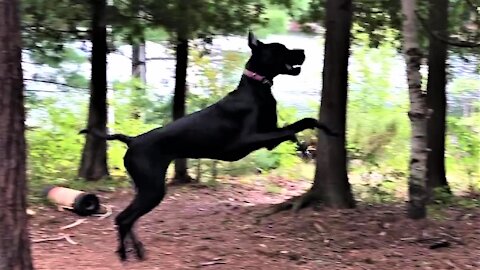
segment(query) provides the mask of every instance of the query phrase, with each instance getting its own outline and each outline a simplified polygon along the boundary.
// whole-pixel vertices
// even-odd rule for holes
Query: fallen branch
[[[277,237],[268,235],[262,234],[255,234],[253,235],[261,238],[272,239],[277,239],[275,238]]]
[[[79,219],[74,222],[68,225],[61,227],[60,230],[63,230],[72,228],[77,226],[85,222],[87,220],[85,219]]]
[[[103,208],[104,206],[106,210],[106,213],[102,214],[95,214],[92,216],[99,217],[99,221],[100,220],[104,219],[112,215],[113,213],[112,206],[107,205],[103,205],[102,203]]]
[[[325,227],[323,226],[319,223],[314,223],[313,226],[319,233],[325,233],[326,231]]]
[[[32,243],[39,243],[53,241],[65,240],[71,244],[75,245],[79,244],[78,243],[72,240],[70,236],[71,235],[66,234],[62,234],[57,237],[52,237],[40,239],[34,239],[33,238]]]
[[[222,264],[226,264],[227,262],[223,260],[219,259],[214,260],[206,262],[203,262],[199,264],[199,267],[209,266]]]
[[[72,240],[70,236],[71,235],[66,234],[68,235],[64,235],[65,238],[67,242],[71,243],[69,244],[77,245],[78,243]]]

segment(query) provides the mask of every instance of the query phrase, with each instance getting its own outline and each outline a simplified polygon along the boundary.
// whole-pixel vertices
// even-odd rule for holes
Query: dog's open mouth
[[[293,75],[298,75],[301,71],[301,64],[293,65],[289,64],[285,64],[285,67],[288,72],[288,74]]]

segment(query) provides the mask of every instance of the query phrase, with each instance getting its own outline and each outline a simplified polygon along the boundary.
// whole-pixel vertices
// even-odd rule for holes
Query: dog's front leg
[[[317,120],[313,118],[304,118],[296,122],[286,126],[278,129],[278,131],[282,131],[288,130],[297,133],[307,129],[319,128],[320,129],[328,135],[331,136],[338,136],[338,133],[337,133],[333,131],[325,125],[321,123]],[[306,150],[303,145],[299,142],[298,138],[294,135],[293,135],[290,140],[296,143],[299,150],[302,151]],[[279,143],[266,146],[267,150],[271,150],[273,149],[281,143],[280,141]]]
[[[292,136],[289,140],[292,142],[296,143],[298,147],[301,147],[301,144],[297,137],[294,135],[292,135]],[[277,143],[277,142],[270,145],[268,145],[267,144],[266,149],[270,151],[271,150],[272,150],[276,147],[284,141],[282,141]],[[279,130],[281,130],[280,128]]]
[[[312,129],[316,128],[320,129],[328,135],[331,136],[338,136],[338,134],[337,133],[333,131],[325,125],[321,123],[317,120],[313,118],[304,118],[296,122],[281,128],[283,130],[291,130],[295,132],[296,133],[300,132],[306,129]]]
[[[306,129],[312,129],[319,126],[320,123],[315,119],[311,118],[304,118],[300,120],[281,128],[277,129],[277,131],[281,131],[288,130],[292,131],[295,133],[297,133]],[[293,135],[290,140],[298,145],[297,146],[300,150],[302,146],[298,139],[295,135]],[[271,150],[278,146],[281,142],[277,143],[266,146],[267,150]]]
[[[243,136],[239,140],[234,143],[227,149],[223,153],[219,158],[220,160],[234,161],[238,160],[259,149],[269,147],[273,145],[277,145],[285,141],[294,140],[296,134],[291,130],[278,130],[273,132],[263,133],[257,133]]]

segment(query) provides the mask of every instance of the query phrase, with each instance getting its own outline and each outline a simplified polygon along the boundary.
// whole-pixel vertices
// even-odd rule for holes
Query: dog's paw
[[[319,124],[320,124],[318,120],[313,118],[306,118],[302,119],[302,120],[305,126],[305,128],[311,129],[318,128]]]
[[[137,259],[141,260],[145,260],[145,250],[144,246],[141,242],[137,241],[139,242],[135,243],[134,248]]]
[[[90,131],[87,129],[84,129],[80,130],[78,134],[86,134]]]
[[[127,256],[126,251],[124,248],[120,248],[114,253],[116,253],[120,260],[120,261],[125,262],[127,260]]]

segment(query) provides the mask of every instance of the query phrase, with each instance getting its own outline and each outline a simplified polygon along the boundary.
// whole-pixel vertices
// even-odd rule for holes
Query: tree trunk
[[[323,85],[320,112],[320,121],[339,133],[339,137],[326,136],[323,132],[319,132],[319,137],[317,151],[315,179],[311,191],[316,194],[319,199],[328,206],[343,208],[353,208],[355,204],[348,179],[346,150],[345,141],[347,92],[348,86],[348,65],[350,41],[350,33],[352,17],[352,0],[328,0],[326,14],[326,30],[325,53],[323,76]]]
[[[218,160],[212,160],[211,173],[211,182],[214,183],[217,181],[218,171]]]
[[[141,38],[140,43],[132,43],[132,77],[138,79],[142,85],[135,84],[135,88],[131,100],[131,104],[133,108],[132,117],[135,119],[140,119],[145,117],[144,108],[145,108],[146,92],[146,85],[147,81],[146,76],[146,46],[144,38]]]
[[[426,189],[427,175],[427,118],[426,95],[422,92],[420,68],[422,56],[417,37],[417,20],[415,12],[416,6],[416,0],[402,0],[402,10],[404,18],[403,25],[404,45],[404,49],[406,61],[406,69],[409,92],[410,104],[410,110],[408,113],[411,123],[411,156],[409,168],[410,172],[409,179],[409,191],[408,216],[413,219],[426,218],[426,205],[427,193]]]
[[[145,41],[143,38],[140,43],[136,44],[132,44],[132,76],[139,79],[145,85],[147,81],[146,76],[146,50]]]
[[[178,37],[176,48],[176,71],[175,86],[173,102],[173,120],[177,120],[185,115],[186,91],[187,91],[186,84],[187,73],[188,63],[188,39]],[[187,183],[192,182],[192,178],[188,175],[187,168],[188,168],[186,159],[176,159],[175,162],[175,174],[173,182],[178,184],[183,183]]]
[[[441,187],[446,191],[450,192],[447,180],[445,174],[445,144],[446,122],[446,72],[447,50],[447,44],[430,35],[429,40],[428,71],[427,96],[426,100],[428,108],[432,109],[433,113],[429,116],[427,132],[428,148],[429,148],[427,164],[427,184],[430,195],[433,195],[433,189]],[[429,26],[432,31],[443,37],[447,37],[448,17],[448,0],[430,0],[430,5]]]
[[[0,266],[1,270],[24,270],[33,269],[31,256],[29,236],[27,224],[26,203],[27,186],[26,181],[26,154],[25,129],[24,123],[25,119],[23,88],[23,77],[21,63],[21,45],[19,3],[15,0],[5,0],[0,2],[0,136]]]
[[[107,69],[107,51],[106,10],[106,0],[91,0],[92,11],[91,40],[92,44],[91,67],[90,99],[88,121],[88,129],[95,129],[103,133],[107,133]],[[107,164],[107,145],[105,139],[100,139],[91,135],[87,135],[82,155],[81,163],[79,171],[79,176],[88,180],[97,180],[105,176],[109,175]]]
[[[202,173],[201,165],[202,165],[201,161],[203,160],[200,159],[195,160],[197,161],[196,166],[196,182],[200,182],[201,181]]]

